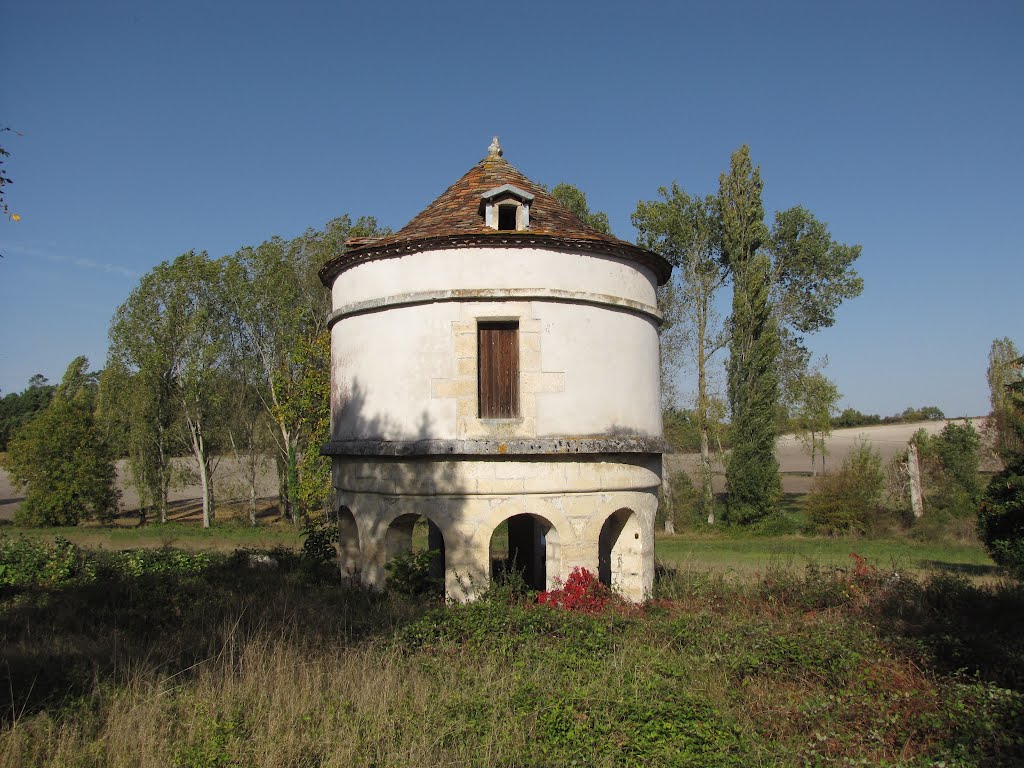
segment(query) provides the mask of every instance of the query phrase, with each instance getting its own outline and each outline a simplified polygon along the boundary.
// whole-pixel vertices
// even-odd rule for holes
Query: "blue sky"
[[[836,240],[863,244],[864,294],[840,308],[837,325],[809,339],[844,395],[843,404],[886,415],[912,405],[936,404],[952,416],[987,412],[986,356],[992,338],[1007,336],[1024,346],[1020,293],[1024,275],[1021,243],[1024,104],[1024,5],[1018,2],[697,3],[509,2],[90,2],[0,0],[0,122],[22,133],[0,135],[9,152],[7,202],[23,220],[0,222],[0,393],[21,390],[36,371],[56,380],[78,353],[102,366],[110,317],[145,271],[194,247],[218,256],[275,235],[290,237],[344,213],[375,215],[384,225],[399,228],[484,155],[492,134],[500,135],[508,161],[539,183],[572,182],[587,192],[592,208],[607,211],[617,236],[634,239],[629,217],[638,202],[674,180],[691,193],[712,193],[733,149],[746,142],[762,170],[768,211],[803,204],[828,223]]]

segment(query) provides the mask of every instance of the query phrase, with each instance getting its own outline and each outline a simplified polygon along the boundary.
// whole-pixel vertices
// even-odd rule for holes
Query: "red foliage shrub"
[[[538,603],[570,611],[585,613],[602,613],[608,605],[616,601],[616,596],[607,586],[601,583],[597,576],[588,570],[577,566],[572,571],[565,583],[559,588],[538,593]]]

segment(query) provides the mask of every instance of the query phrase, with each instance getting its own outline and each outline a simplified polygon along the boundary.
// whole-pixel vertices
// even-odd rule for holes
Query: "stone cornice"
[[[464,301],[513,301],[534,300],[573,303],[607,307],[645,316],[660,325],[663,317],[656,307],[629,299],[607,294],[544,288],[504,288],[500,289],[452,289],[411,292],[382,297],[344,305],[332,311],[328,317],[328,327],[332,326],[342,318],[402,307],[441,302]]]
[[[588,437],[544,438],[501,440],[476,439],[454,440],[430,439],[411,441],[392,441],[367,439],[357,440],[331,441],[320,448],[321,455],[343,457],[431,457],[494,456],[498,457],[578,454],[583,455],[618,454],[660,454],[668,451],[668,445],[660,438],[633,436],[594,436]]]

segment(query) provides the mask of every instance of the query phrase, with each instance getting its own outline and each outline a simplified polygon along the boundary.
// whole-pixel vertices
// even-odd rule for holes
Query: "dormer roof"
[[[364,239],[348,241],[344,252],[330,259],[319,272],[322,282],[329,287],[338,274],[364,261],[400,256],[427,250],[472,247],[526,247],[579,250],[605,254],[640,263],[652,269],[660,285],[668,282],[672,266],[658,254],[590,228],[554,198],[546,189],[530,180],[503,158],[495,140],[489,154],[474,166],[399,231],[391,235],[371,240]],[[528,228],[517,230],[497,230],[486,223],[483,212],[484,204],[507,192],[530,206]]]
[[[482,193],[481,198],[485,201],[489,201],[494,199],[507,193],[509,195],[525,202],[532,202],[535,196],[531,193],[509,184],[504,184],[500,186]]]

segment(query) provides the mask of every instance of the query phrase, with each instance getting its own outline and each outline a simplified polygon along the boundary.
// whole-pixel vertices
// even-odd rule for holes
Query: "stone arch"
[[[561,543],[557,528],[551,521],[541,515],[530,513],[522,513],[508,516],[492,530],[489,542],[489,557],[490,579],[496,579],[501,573],[518,570],[529,588],[539,590],[549,590],[554,588],[561,575]],[[503,547],[499,545],[503,527],[507,534],[507,544]]]
[[[435,550],[439,553],[430,560],[429,576],[443,586],[446,575],[446,555],[445,538],[441,528],[428,516],[417,512],[400,514],[389,523],[384,536],[384,566],[390,563],[395,557],[421,549]],[[426,531],[418,530],[425,521]]]
[[[359,581],[362,569],[362,556],[357,521],[351,509],[342,504],[337,511],[337,526],[339,537],[338,544],[340,569],[343,576],[354,581]]]
[[[642,552],[643,532],[639,516],[629,508],[621,508],[609,516],[605,521],[600,531],[598,543],[598,575],[601,582],[623,594],[633,594],[638,588],[642,592],[643,557]]]

